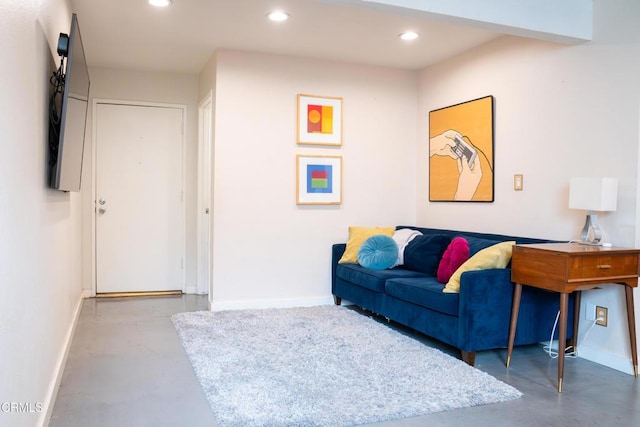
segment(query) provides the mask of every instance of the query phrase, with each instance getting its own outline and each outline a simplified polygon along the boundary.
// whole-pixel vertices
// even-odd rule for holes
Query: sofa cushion
[[[376,292],[384,293],[385,289],[385,282],[389,279],[395,278],[422,277],[426,276],[421,273],[401,268],[396,268],[384,270],[374,270],[365,268],[357,264],[339,264],[336,269],[336,276],[346,281]]]
[[[442,292],[449,293],[459,293],[460,287],[460,280],[462,273],[472,270],[478,270],[498,268],[505,268],[511,259],[513,246],[517,242],[513,241],[507,241],[491,246],[480,251],[460,266],[452,276]]]
[[[501,242],[501,240],[497,240],[481,238],[479,237],[460,235],[460,237],[464,237],[467,241],[469,245],[470,252],[469,256],[472,257],[481,250],[499,243]]]
[[[385,235],[391,237],[395,231],[395,227],[367,227],[349,226],[349,238],[347,242],[345,251],[338,263],[357,263],[358,252],[363,242],[368,238],[374,235]]]
[[[390,268],[396,264],[398,257],[398,247],[394,239],[388,236],[380,235],[375,235],[365,240],[358,253],[358,263],[365,268],[375,269],[380,270]]]
[[[459,294],[443,293],[443,284],[439,283],[435,277],[425,277],[421,278],[401,278],[391,279],[386,282],[385,288],[387,295],[446,314],[457,316],[459,304]]]
[[[404,267],[408,269],[424,273],[432,276],[436,276],[436,271],[441,258],[444,252],[451,241],[451,237],[443,234],[418,235],[407,245],[404,251]]]
[[[438,266],[437,274],[437,278],[440,283],[445,284],[447,283],[452,275],[469,257],[470,250],[469,245],[466,239],[462,237],[456,237],[451,242],[445,251]]]

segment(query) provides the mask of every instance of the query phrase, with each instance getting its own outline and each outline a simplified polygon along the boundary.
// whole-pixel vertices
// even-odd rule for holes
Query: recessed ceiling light
[[[399,35],[399,37],[403,40],[414,40],[418,38],[419,36],[419,34],[415,32],[411,31],[407,31]]]
[[[291,16],[287,13],[282,11],[275,11],[271,12],[267,15],[269,19],[273,21],[280,22],[288,20]]]
[[[153,6],[158,7],[166,7],[172,4],[172,0],[148,0],[148,3]]]

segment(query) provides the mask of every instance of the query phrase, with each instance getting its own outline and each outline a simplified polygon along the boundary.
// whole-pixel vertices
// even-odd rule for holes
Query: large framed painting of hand
[[[436,202],[462,201],[467,202],[494,202],[494,125],[493,121],[494,99],[492,95],[481,98],[435,110],[429,112],[429,201]]]

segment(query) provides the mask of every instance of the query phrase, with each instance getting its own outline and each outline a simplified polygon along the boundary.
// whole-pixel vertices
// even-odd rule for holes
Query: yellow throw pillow
[[[375,235],[383,235],[391,237],[395,231],[395,227],[367,227],[349,226],[349,237],[344,254],[339,261],[339,263],[358,263],[358,253],[360,248],[366,239]]]
[[[459,293],[460,289],[460,280],[462,273],[467,271],[497,268],[505,268],[508,264],[512,255],[512,249],[516,242],[514,241],[506,241],[486,248],[478,252],[461,265],[453,274],[443,290],[446,293]]]

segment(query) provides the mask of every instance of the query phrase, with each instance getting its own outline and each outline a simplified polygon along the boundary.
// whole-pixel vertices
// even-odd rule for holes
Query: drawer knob
[[[603,265],[598,265],[597,267],[600,269],[610,269],[611,267],[611,265],[606,265],[607,264]]]

